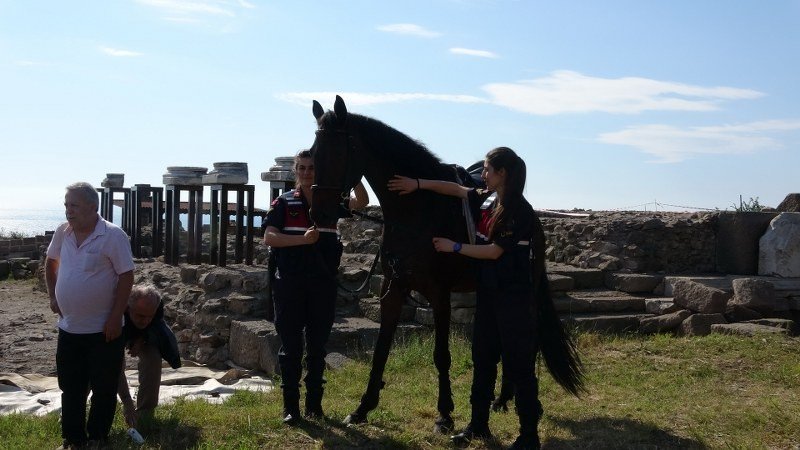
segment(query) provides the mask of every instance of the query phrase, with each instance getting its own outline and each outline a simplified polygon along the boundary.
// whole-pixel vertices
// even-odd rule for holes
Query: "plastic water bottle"
[[[127,431],[128,436],[129,435],[133,442],[140,445],[144,443],[144,439],[140,433],[134,428],[130,427]]]

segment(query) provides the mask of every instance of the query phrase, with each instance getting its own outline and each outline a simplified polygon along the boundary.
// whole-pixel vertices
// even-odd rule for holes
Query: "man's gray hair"
[[[95,210],[99,210],[99,196],[97,191],[90,183],[86,182],[77,182],[67,186],[66,189],[69,192],[76,192],[80,194],[87,202],[95,206]]]
[[[149,284],[137,284],[132,287],[128,301],[128,305],[131,306],[139,299],[143,298],[148,300],[152,306],[157,306],[161,300],[161,295],[157,288],[153,285],[148,283]]]

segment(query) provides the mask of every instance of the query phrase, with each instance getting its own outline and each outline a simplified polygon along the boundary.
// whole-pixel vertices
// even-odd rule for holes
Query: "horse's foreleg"
[[[438,372],[438,383],[439,387],[437,407],[439,414],[434,426],[434,432],[447,433],[453,430],[454,424],[451,414],[454,409],[449,373],[451,365],[451,355],[449,347],[450,313],[449,292],[444,292],[437,295],[436,300],[432,301],[434,315],[435,335],[434,362]]]
[[[358,408],[345,419],[344,424],[365,423],[368,412],[376,408],[379,402],[380,391],[384,385],[382,378],[395,332],[399,321],[404,293],[390,290],[381,299],[381,323],[374,351],[368,386],[362,397]]]

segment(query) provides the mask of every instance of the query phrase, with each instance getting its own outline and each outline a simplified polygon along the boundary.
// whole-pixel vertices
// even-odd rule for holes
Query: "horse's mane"
[[[425,145],[394,128],[376,119],[358,114],[347,113],[347,127],[360,133],[362,139],[367,142],[376,155],[396,169],[398,174],[414,177],[425,177],[439,179],[443,176],[443,164],[439,157],[432,153]],[[319,124],[321,128],[330,129],[336,129],[336,114],[332,111],[328,111],[321,117]]]

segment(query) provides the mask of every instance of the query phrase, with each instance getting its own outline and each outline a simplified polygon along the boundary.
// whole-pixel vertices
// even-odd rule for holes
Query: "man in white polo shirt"
[[[65,204],[66,222],[58,227],[47,250],[45,272],[51,310],[59,315],[59,332],[56,360],[59,387],[62,391],[62,414],[61,425],[64,448],[80,447],[90,441],[100,444],[107,440],[116,408],[116,390],[123,359],[124,341],[121,335],[124,313],[133,281],[134,265],[128,237],[122,229],[98,216],[99,199],[95,188],[87,183],[75,183],[66,187]],[[85,419],[88,393],[91,388],[92,395],[88,423]]]

